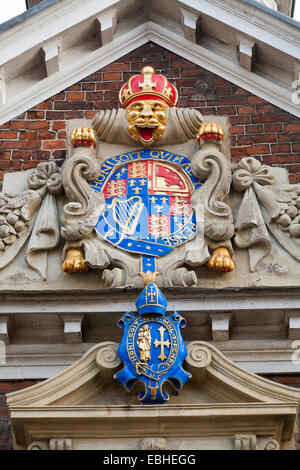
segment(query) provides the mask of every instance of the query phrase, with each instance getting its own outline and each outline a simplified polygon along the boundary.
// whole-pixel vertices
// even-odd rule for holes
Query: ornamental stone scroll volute
[[[227,272],[233,271],[231,238],[234,232],[231,208],[226,204],[231,182],[231,171],[228,147],[223,127],[215,123],[204,123],[201,115],[197,110],[177,108],[178,96],[176,88],[162,75],[155,74],[151,67],[145,67],[140,75],[133,76],[120,90],[120,110],[101,111],[92,122],[84,121],[69,122],[69,135],[71,143],[67,160],[63,168],[62,180],[69,202],[64,206],[61,233],[65,240],[63,272],[82,272],[88,269],[100,269],[106,287],[116,287],[126,284],[141,286],[138,272],[159,272],[158,282],[162,285],[197,286],[196,268],[205,264],[212,270]]]

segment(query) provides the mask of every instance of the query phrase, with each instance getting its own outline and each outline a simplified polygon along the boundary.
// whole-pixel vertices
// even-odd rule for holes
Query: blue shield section
[[[99,236],[115,246],[130,252],[158,257],[168,254],[176,247],[190,240],[195,236],[196,228],[196,219],[190,203],[191,192],[201,186],[203,182],[198,180],[192,173],[189,160],[185,157],[167,152],[150,149],[146,149],[117,156],[105,161],[101,169],[101,174],[97,181],[90,185],[97,191],[103,191],[106,203],[105,213],[101,215],[95,228]]]
[[[121,319],[119,325],[124,328],[124,334],[118,350],[118,354],[124,365],[123,369],[114,376],[127,391],[131,391],[137,382],[143,383],[144,391],[139,394],[138,399],[145,403],[163,403],[169,399],[169,395],[163,389],[163,385],[167,382],[172,385],[176,392],[179,392],[191,375],[182,368],[182,363],[187,354],[186,348],[181,335],[180,328],[185,327],[185,320],[176,312],[168,316],[152,314],[138,316],[130,312],[124,315]]]

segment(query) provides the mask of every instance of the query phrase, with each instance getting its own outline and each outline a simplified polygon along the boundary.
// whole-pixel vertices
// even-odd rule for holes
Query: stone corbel
[[[197,42],[197,23],[199,15],[182,8],[181,9],[181,18],[182,28],[184,33],[185,39],[186,39],[195,43]]]
[[[60,63],[62,46],[61,45],[61,39],[54,39],[56,40],[51,40],[45,43],[42,48],[44,55],[47,77],[59,71],[60,69]]]
[[[230,313],[216,313],[210,315],[211,324],[212,338],[213,341],[228,341],[230,338],[230,322],[232,314]]]
[[[0,315],[0,341],[2,341],[6,344],[10,344],[11,328],[12,324],[11,320],[11,316]]]
[[[299,81],[300,81],[300,61],[298,60],[297,59],[294,63],[294,80]]]
[[[237,37],[239,52],[239,65],[246,70],[250,72],[252,71],[252,67],[255,60],[255,41],[246,37],[247,36],[239,35]]]
[[[56,438],[52,438],[49,442],[49,449],[57,451],[58,450],[73,450],[73,444],[72,439],[66,439]]]
[[[234,440],[234,450],[257,450],[257,440],[256,435],[248,434],[250,435],[247,434],[243,435],[235,435]]]
[[[280,446],[278,442],[274,439],[270,438],[259,443],[255,434],[245,434],[241,435],[234,435],[234,450],[280,450]]]
[[[300,312],[294,312],[292,313],[286,313],[285,320],[288,330],[288,339],[293,340],[299,340],[300,338]]]
[[[98,39],[98,42],[100,47],[105,45],[113,40],[113,38],[117,23],[117,8],[111,8],[100,15],[96,18],[97,26],[96,34]]]
[[[82,326],[84,318],[84,315],[70,314],[68,315],[63,315],[62,318],[64,325],[64,330],[65,342],[68,343],[82,343]]]

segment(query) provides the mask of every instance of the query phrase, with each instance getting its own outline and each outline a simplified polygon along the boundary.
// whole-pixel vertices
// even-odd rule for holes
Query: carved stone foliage
[[[244,192],[243,198],[237,216],[235,227],[236,231],[235,242],[238,247],[249,249],[251,270],[255,271],[256,265],[271,251],[270,231],[280,245],[300,262],[300,185],[289,184],[277,187],[272,168],[262,164],[253,157],[241,159],[233,175],[233,187],[236,191]]]
[[[54,162],[47,162],[38,164],[36,169],[32,171],[28,178],[28,185],[30,189],[19,194],[11,195],[0,193],[0,249],[2,252],[0,258],[0,270],[8,265],[16,256],[30,235],[26,251],[25,258],[28,265],[39,273],[44,280],[47,276],[47,251],[56,247],[59,242],[59,232],[58,219],[56,207],[55,196],[61,193],[62,189],[61,176],[61,171]]]

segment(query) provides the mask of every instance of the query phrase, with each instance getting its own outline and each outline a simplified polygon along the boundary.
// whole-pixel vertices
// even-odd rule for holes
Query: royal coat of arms
[[[178,94],[175,86],[162,75],[156,74],[151,67],[144,67],[140,75],[134,75],[120,90],[120,110],[100,111],[92,123],[93,128],[83,127],[71,128],[72,157],[65,164],[63,174],[64,186],[71,202],[64,206],[62,235],[67,241],[64,252],[66,256],[63,266],[65,272],[85,271],[89,268],[102,270],[102,277],[106,287],[116,287],[129,284],[141,287],[136,273],[150,271],[159,273],[158,282],[162,285],[192,286],[198,284],[194,268],[207,263],[209,268],[224,271],[233,271],[231,238],[234,232],[231,209],[225,202],[231,183],[230,163],[222,151],[224,132],[220,125],[211,123],[202,125],[202,116],[198,111],[187,109],[178,109]]]

